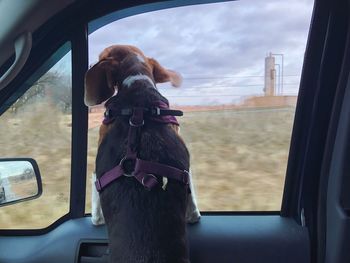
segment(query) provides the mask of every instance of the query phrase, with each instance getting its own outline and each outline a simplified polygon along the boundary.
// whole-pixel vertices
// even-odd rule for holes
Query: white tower
[[[265,96],[274,96],[275,94],[275,76],[276,72],[275,67],[275,57],[270,53],[265,59],[265,75],[264,90]]]

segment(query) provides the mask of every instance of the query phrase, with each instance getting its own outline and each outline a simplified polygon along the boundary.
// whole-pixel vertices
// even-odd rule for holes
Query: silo
[[[275,57],[270,53],[265,59],[265,75],[264,90],[265,96],[274,96],[275,94]]]

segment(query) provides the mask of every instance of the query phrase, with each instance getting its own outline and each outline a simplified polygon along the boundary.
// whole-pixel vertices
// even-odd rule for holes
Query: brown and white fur
[[[87,72],[85,82],[85,101],[86,105],[91,106],[99,104],[113,96],[122,86],[128,87],[139,81],[148,82],[156,89],[155,83],[161,83],[170,81],[172,85],[176,87],[180,86],[182,80],[180,75],[174,71],[163,68],[156,60],[146,57],[137,47],[122,45],[115,45],[105,49],[99,56],[99,62]],[[200,214],[196,202],[194,188],[190,178],[190,185],[191,193],[187,199],[186,218],[187,222],[192,223],[197,222],[200,218]],[[96,225],[104,224],[105,222],[100,202],[100,197],[93,184],[92,189],[92,222]],[[111,128],[111,124],[109,125],[101,124],[98,145],[101,144]],[[129,63],[123,63],[129,56],[133,56],[135,67]],[[172,124],[172,128],[179,134],[178,126]],[[163,189],[166,189],[167,180],[163,181]],[[92,182],[94,182],[97,176],[94,173]],[[135,69],[139,69],[136,75]],[[122,67],[127,64],[126,68]]]

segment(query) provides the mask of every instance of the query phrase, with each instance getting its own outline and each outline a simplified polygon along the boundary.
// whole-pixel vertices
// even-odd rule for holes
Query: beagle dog
[[[180,87],[182,80],[181,76],[176,72],[162,67],[155,59],[146,57],[137,47],[126,45],[114,45],[105,49],[99,56],[99,62],[89,69],[85,76],[85,105],[90,106],[99,104],[107,100],[105,118],[99,129],[98,151],[92,189],[92,221],[95,226],[106,223],[110,241],[110,262],[189,262],[185,233],[185,222],[194,223],[199,221],[200,215],[191,178],[189,171],[189,153],[179,133],[179,127],[175,117],[166,115],[178,114],[178,111],[169,109],[167,100],[157,90],[156,83],[170,82],[174,87]],[[138,126],[132,120],[137,119],[140,114],[143,119]],[[135,172],[143,166],[149,173]],[[188,174],[188,180],[181,180]],[[130,152],[135,159],[128,157]],[[119,170],[118,176],[113,172]]]

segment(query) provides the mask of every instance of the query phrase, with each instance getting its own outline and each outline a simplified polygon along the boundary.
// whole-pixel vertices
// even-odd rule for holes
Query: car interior
[[[66,84],[71,86],[71,102],[67,104],[63,99],[57,102],[61,109],[69,112],[70,121],[58,115],[57,111],[49,109],[54,100],[28,110],[35,112],[40,110],[46,114],[47,128],[52,137],[49,146],[42,146],[42,138],[35,133],[45,128],[39,124],[24,132],[29,136],[31,132],[36,139],[22,144],[21,138],[0,140],[0,180],[2,166],[17,163],[26,162],[27,180],[22,188],[35,190],[23,194],[23,200],[7,202],[7,188],[0,188],[0,229],[0,262],[12,263],[19,262],[108,262],[108,237],[106,227],[92,225],[89,199],[91,184],[88,171],[95,161],[88,152],[95,139],[90,138],[89,114],[95,111],[84,105],[84,76],[94,58],[89,58],[90,46],[89,37],[106,25],[119,20],[170,8],[179,9],[188,6],[197,6],[228,1],[194,0],[135,1],[45,0],[20,1],[0,0],[0,116],[0,137],[9,138],[10,125],[14,125],[16,131],[23,129],[12,112],[21,112],[21,105],[30,99],[27,92],[38,80],[55,82],[54,73],[61,69],[67,73],[55,84],[63,90]],[[255,262],[284,263],[306,262],[331,263],[350,262],[350,253],[347,248],[350,241],[350,198],[348,189],[350,182],[349,172],[350,144],[350,87],[349,83],[350,63],[350,2],[342,0],[311,0],[312,11],[302,66],[299,88],[293,120],[286,169],[283,173],[283,192],[280,208],[265,211],[261,209],[236,211],[232,209],[209,209],[201,211],[202,216],[199,223],[187,225],[191,263],[232,262],[251,263]],[[59,180],[51,182],[44,178],[45,168],[30,149],[31,144],[49,149],[44,153],[47,163],[54,170],[63,165],[68,175]],[[19,223],[13,226],[6,215],[12,211],[24,210],[18,222],[24,222],[36,214],[29,202],[36,202],[35,209],[51,208],[42,215],[48,218],[48,224],[37,223],[29,226]],[[59,195],[49,196],[49,192],[63,184],[69,197]],[[68,138],[56,143],[54,139],[62,129],[67,129]],[[62,149],[62,159],[50,158],[57,151]],[[54,199],[64,203],[61,207],[55,205]],[[45,94],[61,95],[49,89]],[[43,90],[37,85],[36,94],[42,94]],[[20,154],[13,156],[14,149],[20,149]],[[63,123],[65,128],[57,128],[57,122]],[[68,145],[70,150],[64,150],[62,145]],[[1,122],[2,117],[7,118],[5,122]],[[231,2],[250,2],[244,0]]]

